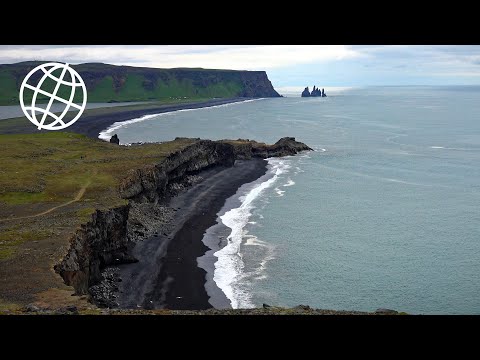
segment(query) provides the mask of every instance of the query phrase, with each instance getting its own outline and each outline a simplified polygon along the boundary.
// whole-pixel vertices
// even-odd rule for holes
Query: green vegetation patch
[[[18,205],[32,203],[44,202],[49,200],[47,194],[44,192],[37,192],[39,193],[31,192],[8,192],[6,193],[0,194],[0,201],[10,205]]]
[[[9,230],[0,232],[0,261],[11,257],[15,253],[17,246],[25,242],[30,241],[36,241],[47,238],[51,233],[51,232],[44,230],[29,231],[15,230]]]
[[[89,221],[92,215],[96,210],[95,208],[91,207],[87,207],[79,210],[78,209],[76,213],[82,223],[85,223]]]
[[[87,86],[89,102],[132,101],[163,101],[169,99],[187,99],[194,100],[206,98],[229,98],[236,97],[243,93],[246,87],[245,78],[248,73],[240,71],[204,69],[173,69],[141,68],[100,64],[83,64],[72,66],[83,78]],[[25,74],[35,66],[42,64],[38,63],[25,63],[0,65],[0,105],[17,105],[19,101],[18,96],[19,88]],[[40,86],[41,90],[51,93],[57,87],[57,83],[52,77],[46,77]],[[70,86],[60,85],[57,91],[58,97],[70,99],[71,90]],[[51,99],[47,96],[37,93],[36,104],[45,104]],[[34,91],[26,89],[24,93],[24,99],[26,103],[31,102]],[[36,87],[43,74],[38,74],[30,79],[29,84]],[[78,103],[81,99],[81,92],[78,87],[73,101]],[[59,69],[51,74],[58,78],[63,70]],[[72,81],[68,72],[64,74],[64,81]]]
[[[119,197],[117,189],[119,182],[129,170],[139,168],[146,164],[155,164],[163,160],[169,154],[189,144],[193,141],[185,139],[168,142],[161,144],[148,144],[128,147],[115,145],[104,141],[88,138],[82,135],[63,132],[47,132],[34,134],[0,135],[0,203],[8,205],[26,205],[45,202],[60,204],[72,200],[84,189],[82,201],[94,201],[107,207],[124,204],[124,200]]]

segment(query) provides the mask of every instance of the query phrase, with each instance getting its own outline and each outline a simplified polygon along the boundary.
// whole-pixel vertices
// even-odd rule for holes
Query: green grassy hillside
[[[87,88],[89,102],[140,101],[175,99],[181,98],[192,99],[247,97],[279,97],[264,71],[241,71],[180,68],[174,69],[143,68],[95,63],[89,63],[72,66],[83,78]],[[0,105],[14,105],[19,103],[18,95],[20,86],[27,73],[43,62],[23,62],[21,63],[0,65]],[[55,84],[53,80],[47,79],[40,87],[46,91],[53,90]],[[71,89],[62,85],[59,90],[59,96],[69,98]],[[37,103],[45,103],[49,99],[40,94],[37,98]],[[35,86],[40,79],[40,73],[28,82]],[[31,98],[34,91],[28,90],[24,95],[27,103]],[[75,96],[74,101],[78,102],[79,97]],[[53,75],[58,76],[59,71]]]

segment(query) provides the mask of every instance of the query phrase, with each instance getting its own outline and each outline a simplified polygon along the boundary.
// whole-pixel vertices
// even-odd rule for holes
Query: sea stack
[[[312,96],[316,97],[321,96],[321,92],[319,88],[316,88],[315,85],[312,91],[311,96]]]
[[[327,96],[324,91],[324,87],[320,92],[320,88],[318,88],[314,85],[311,94],[308,87],[305,88],[301,95],[301,97],[325,97]]]

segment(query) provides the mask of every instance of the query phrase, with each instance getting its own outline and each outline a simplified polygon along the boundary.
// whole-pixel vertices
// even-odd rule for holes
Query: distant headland
[[[311,93],[308,87],[305,88],[301,95],[303,97],[324,97],[328,96],[325,94],[323,87],[321,91],[320,90],[320,89],[315,87],[315,84]]]
[[[174,103],[182,101],[193,101],[209,99],[253,98],[282,97],[274,88],[265,71],[250,71],[192,68],[177,68],[169,69],[123,66],[99,63],[86,63],[72,66],[84,80],[88,94],[88,102],[117,102],[160,101]],[[29,61],[12,64],[0,64],[0,105],[19,105],[18,96],[21,82],[24,78],[33,68],[45,62]],[[71,96],[69,87],[59,87],[59,97]],[[53,79],[47,79],[42,88],[54,88]],[[37,97],[37,103],[48,103],[49,97],[41,95]],[[41,77],[32,78],[35,86]]]

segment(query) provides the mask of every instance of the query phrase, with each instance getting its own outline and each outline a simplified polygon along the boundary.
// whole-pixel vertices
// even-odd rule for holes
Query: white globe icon
[[[83,80],[77,72],[67,64],[51,62],[52,63],[46,63],[36,67],[27,74],[22,83],[19,94],[20,104],[24,113],[28,120],[38,127],[38,129],[55,130],[60,130],[66,128],[76,122],[80,117],[85,109],[87,101],[87,92]],[[52,105],[55,101],[65,104],[63,111],[59,116],[50,111]],[[38,93],[45,96],[49,99],[45,109],[36,104]],[[24,99],[24,93],[25,89],[33,90],[33,95],[31,101],[30,106],[25,106]],[[57,96],[58,91],[62,85],[70,88],[70,95],[65,98]],[[78,113],[69,121],[64,123],[63,119],[71,107],[77,109]],[[48,78],[55,83],[55,87],[52,92],[42,89],[42,86]],[[28,83],[28,81],[36,72],[41,72],[43,75],[35,86]],[[81,91],[81,106],[73,102],[75,95],[77,91]],[[64,79],[68,72],[71,81],[65,81]],[[56,71],[62,73],[57,77],[52,74]]]

